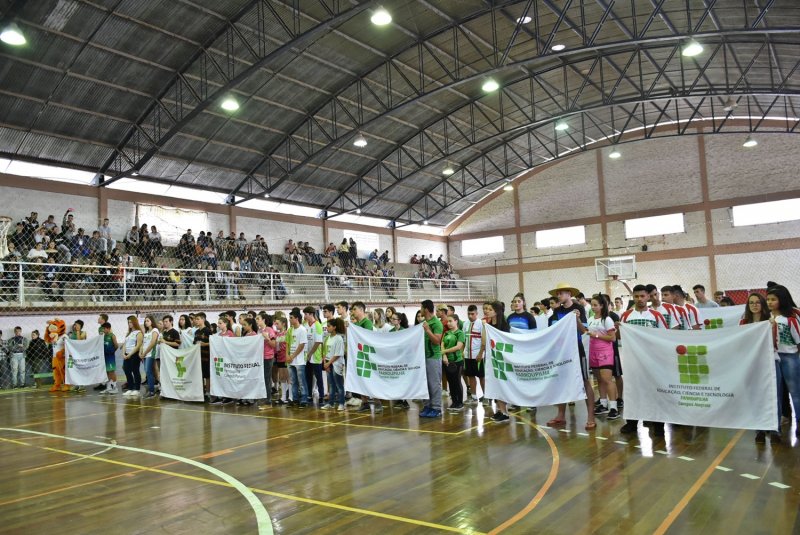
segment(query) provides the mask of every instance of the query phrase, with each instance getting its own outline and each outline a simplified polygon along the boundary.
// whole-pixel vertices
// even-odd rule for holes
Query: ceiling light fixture
[[[430,224],[429,223],[429,221],[428,220],[424,220],[423,224],[426,225]]]
[[[511,183],[507,183],[503,188],[503,190],[508,192],[513,191],[514,188],[512,184]]]
[[[269,198],[270,196],[270,194],[268,193],[264,193],[264,198]]]
[[[559,121],[559,122],[555,124],[555,130],[560,131],[564,131],[568,129],[569,125],[564,121]]]
[[[137,171],[133,171],[131,174],[131,176],[135,177],[140,175],[139,174]]]
[[[704,49],[701,44],[694,40],[690,40],[682,49],[682,56],[687,57],[693,57],[698,55],[702,53]]]
[[[231,97],[227,97],[220,104],[221,108],[227,111],[232,112],[237,111],[240,107],[239,103],[235,98]]]
[[[607,156],[611,159],[618,159],[621,157],[621,153],[616,149],[615,149]]]
[[[757,140],[753,139],[752,136],[748,136],[748,137],[744,143],[743,142],[743,147],[750,148],[757,146],[758,143]]]
[[[516,19],[516,22],[519,24],[527,24],[533,21],[531,17],[526,15],[526,16]]]
[[[360,134],[353,140],[353,145],[359,148],[361,148],[366,147],[368,143],[365,137],[361,134]]]
[[[360,208],[357,208],[356,211],[356,213],[360,215],[362,212]]]
[[[12,22],[5,26],[0,33],[0,40],[5,43],[12,46],[21,46],[26,44],[26,38],[17,24]]]
[[[495,91],[499,88],[499,84],[494,80],[490,78],[485,81],[482,86],[482,90],[487,93],[490,93]]]
[[[556,44],[551,47],[551,50],[558,52],[563,51],[566,47],[565,45],[561,44]]]
[[[378,8],[373,14],[370,19],[373,24],[377,26],[384,26],[390,24],[392,21],[392,17],[390,13],[386,9],[382,8]]]
[[[445,176],[449,176],[453,175],[455,171],[454,170],[449,164],[444,170],[443,168],[442,174]]]

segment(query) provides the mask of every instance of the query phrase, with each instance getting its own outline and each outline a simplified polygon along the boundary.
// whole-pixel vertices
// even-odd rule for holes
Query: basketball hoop
[[[5,258],[8,254],[7,241],[8,233],[11,227],[13,221],[10,217],[4,216],[0,216],[0,259]]]

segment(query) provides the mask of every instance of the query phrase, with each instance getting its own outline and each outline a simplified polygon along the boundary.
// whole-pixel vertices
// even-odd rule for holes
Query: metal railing
[[[439,302],[476,302],[495,297],[495,287],[491,282],[456,279],[434,279],[301,273],[236,271],[199,269],[153,268],[146,266],[110,266],[17,262],[0,261],[0,309],[17,310],[64,308],[85,308],[103,302],[103,308],[160,306],[176,303],[194,303],[205,305],[240,303],[293,304],[362,300],[366,303],[413,302],[429,299]]]

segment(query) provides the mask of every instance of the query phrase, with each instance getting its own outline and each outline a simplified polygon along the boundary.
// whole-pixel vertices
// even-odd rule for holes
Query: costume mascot
[[[52,348],[53,385],[49,392],[65,391],[70,391],[70,386],[65,384],[65,352],[66,324],[63,319],[56,318],[47,322],[46,335],[46,341]]]

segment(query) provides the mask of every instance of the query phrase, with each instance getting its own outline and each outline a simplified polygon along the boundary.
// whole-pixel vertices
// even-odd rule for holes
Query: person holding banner
[[[548,321],[550,327],[563,318],[574,318],[577,323],[577,342],[586,398],[587,412],[587,422],[584,429],[589,430],[596,428],[596,424],[594,416],[594,392],[589,379],[587,360],[581,336],[582,330],[587,323],[585,308],[572,299],[580,292],[566,283],[559,283],[555,288],[549,292],[551,296],[557,298],[559,305],[552,308],[553,312]],[[562,426],[566,424],[566,404],[558,404],[557,409],[557,416],[548,422],[548,426]]]
[[[497,301],[483,303],[483,310],[486,324],[490,325],[503,332],[510,332],[510,328],[504,314],[504,306],[502,302]],[[510,418],[508,414],[508,406],[505,400],[495,399],[497,409],[491,418],[494,422],[499,423],[508,422]]]
[[[680,285],[673,285],[671,295],[673,300],[673,304],[678,311],[681,317],[681,330],[701,330],[699,317],[699,313],[696,307],[686,301],[686,294]]]
[[[275,331],[276,340],[275,355],[275,366],[277,370],[277,380],[279,391],[279,396],[278,405],[289,404],[290,382],[288,367],[286,360],[287,355],[285,334],[287,329],[286,318],[276,313],[273,318],[273,327]]]
[[[104,358],[108,381],[105,386],[105,389],[100,392],[102,394],[116,394],[118,391],[116,381],[117,379],[115,371],[116,367],[116,351],[119,345],[115,335],[112,331],[112,326],[107,320],[101,326],[103,332],[104,342]]]
[[[332,409],[335,407],[337,411],[345,411],[344,366],[344,342],[341,334],[345,329],[343,320],[340,318],[332,318],[328,320],[326,327],[328,335],[325,339],[325,347],[323,352],[325,360],[323,365],[324,369],[328,374],[329,396],[329,402],[321,407],[323,409]]]
[[[154,315],[147,315],[144,321],[143,349],[141,353],[145,358],[145,368],[148,390],[144,397],[150,398],[155,396],[155,385],[157,373],[156,357],[157,353],[157,347],[160,334],[156,326],[156,321]]]
[[[678,311],[673,304],[666,302],[662,302],[660,293],[658,287],[653,284],[648,284],[646,287],[650,297],[651,307],[662,314],[666,322],[668,329],[680,329],[681,324],[680,315]]]
[[[664,317],[659,312],[652,309],[648,306],[650,295],[645,285],[638,284],[633,289],[634,307],[624,312],[620,319],[620,323],[642,326],[652,328],[658,328],[669,329]],[[636,433],[638,429],[638,420],[627,420],[620,430],[621,433]],[[664,437],[664,424],[659,422],[645,422],[644,425],[648,427],[652,426],[656,437]],[[683,296],[682,288],[678,287],[673,287],[673,296],[679,292]]]
[[[201,367],[204,391],[207,401],[211,402],[210,391],[210,351],[209,340],[211,333],[209,324],[206,320],[206,316],[204,312],[195,313],[193,320],[195,329],[193,343],[200,346],[201,354]]]
[[[772,320],[765,297],[759,293],[753,292],[748,297],[748,303],[743,316],[738,325],[744,325]],[[775,360],[778,411],[777,431],[770,431],[770,442],[774,444],[781,442],[780,427],[780,420],[782,412],[784,395],[783,397],[784,383],[780,363],[780,359],[776,352]],[[767,431],[763,430],[756,431],[755,443],[765,443]]]
[[[442,364],[441,359],[441,343],[443,335],[443,326],[440,320],[434,313],[434,303],[430,300],[421,301],[422,323],[425,334],[425,342],[426,374],[428,394],[428,402],[418,416],[425,418],[437,418],[441,416],[441,400],[442,396],[441,383]]]
[[[277,336],[273,326],[273,319],[265,312],[261,312],[256,315],[256,321],[258,332],[264,339],[264,377],[267,396],[264,404],[258,407],[263,410],[272,406],[272,369],[275,358],[275,352],[277,344],[276,340]]]
[[[305,369],[307,361],[306,349],[308,337],[307,332],[301,321],[301,313],[299,308],[296,307],[291,310],[289,317],[290,326],[286,333],[287,359],[289,366],[292,395],[293,402],[289,405],[295,405],[302,409],[308,407],[308,397],[307,384],[305,380]]]
[[[141,388],[140,360],[139,352],[142,347],[143,337],[143,333],[136,316],[130,315],[127,319],[129,329],[124,342],[123,367],[127,382],[127,389],[122,395],[130,397],[139,395]]]
[[[368,314],[366,312],[366,306],[363,302],[357,301],[352,304],[350,310],[353,320],[353,324],[357,326],[371,331],[374,329],[374,325]],[[361,395],[361,405],[357,412],[370,412],[369,396]],[[383,410],[382,403],[378,400],[374,399],[375,411],[379,412]]]
[[[451,406],[447,409],[452,412],[458,412],[464,409],[463,400],[463,391],[461,379],[461,371],[463,367],[463,351],[465,344],[465,339],[463,331],[459,328],[457,319],[453,315],[447,317],[448,331],[443,335],[442,342],[442,359],[447,376],[451,392]]]
[[[464,353],[465,361],[465,374],[467,378],[471,395],[467,403],[473,405],[485,401],[485,375],[484,370],[485,332],[483,322],[479,320],[478,315],[477,306],[471,303],[468,307],[467,315],[468,320],[465,324],[464,332],[466,340]],[[484,396],[478,399],[477,392],[477,385],[479,381],[481,392]]]
[[[766,302],[770,311],[774,346],[780,361],[781,372],[788,388],[795,414],[796,428],[796,436],[800,437],[800,415],[798,411],[800,407],[800,357],[798,353],[798,345],[800,345],[800,321],[794,311],[794,302],[788,290],[784,286],[776,285],[767,290]]]
[[[601,294],[592,297],[590,303],[592,311],[592,317],[588,323],[588,327],[580,326],[584,334],[588,333],[590,338],[589,345],[589,365],[597,381],[600,392],[599,404],[594,411],[595,415],[606,415],[607,420],[614,420],[619,418],[617,403],[617,388],[612,374],[614,367],[614,352],[613,343],[616,338],[616,328],[614,320],[609,315],[609,303]]]

